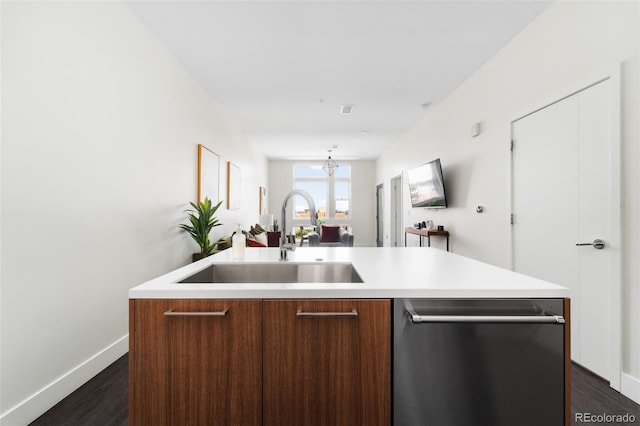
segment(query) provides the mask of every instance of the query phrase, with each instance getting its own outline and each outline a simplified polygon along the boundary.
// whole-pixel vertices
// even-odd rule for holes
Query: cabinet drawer
[[[390,424],[390,300],[307,300],[264,300],[264,425],[351,425],[355,424],[386,425]]]
[[[261,383],[262,379],[262,300],[136,300],[132,302],[130,368],[130,425],[221,424],[261,425],[262,419]]]

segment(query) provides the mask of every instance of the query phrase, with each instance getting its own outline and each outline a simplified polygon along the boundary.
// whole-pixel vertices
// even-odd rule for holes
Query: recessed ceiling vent
[[[354,105],[342,105],[341,107],[340,114],[351,114],[353,109]]]

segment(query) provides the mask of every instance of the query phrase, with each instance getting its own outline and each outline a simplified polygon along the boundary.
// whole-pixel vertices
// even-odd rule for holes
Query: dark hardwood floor
[[[33,422],[31,425],[40,426],[106,426],[127,425],[128,405],[128,356],[125,355]],[[640,425],[640,405],[611,389],[606,381],[578,365],[572,364],[572,425],[587,424],[576,420],[576,413],[623,415],[627,413],[634,415],[636,420],[626,425]],[[598,425],[625,424],[612,422],[601,423],[592,422],[588,424],[594,426]]]
[[[126,354],[34,421],[29,425],[46,426],[119,426],[128,424],[128,354]]]
[[[614,424],[625,425],[640,425],[640,406],[633,401],[610,388],[608,382],[590,371],[572,362],[572,380],[571,405],[573,425],[589,424],[592,425],[609,425]],[[589,423],[582,421],[575,422],[577,413],[583,413],[582,419],[587,412],[593,415],[602,415],[606,414],[615,415],[620,415],[629,414],[635,416],[635,421],[626,423],[613,421],[607,421],[600,423]]]

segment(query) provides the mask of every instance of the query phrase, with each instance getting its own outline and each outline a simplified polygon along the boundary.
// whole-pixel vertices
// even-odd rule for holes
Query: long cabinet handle
[[[171,309],[163,313],[166,316],[215,316],[217,317],[226,316],[228,309],[222,311],[210,312],[187,312],[175,311]]]
[[[346,312],[304,312],[301,310],[297,310],[296,315],[298,317],[339,317],[343,316],[352,317],[358,317],[358,311],[354,309]]]
[[[526,316],[472,316],[444,315],[419,315],[407,310],[407,314],[411,322],[415,324],[422,323],[541,323],[564,324],[565,320],[563,316],[555,315],[548,315],[540,316],[536,315]]]

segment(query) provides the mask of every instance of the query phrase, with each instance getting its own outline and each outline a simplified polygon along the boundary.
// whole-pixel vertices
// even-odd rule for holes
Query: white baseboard
[[[631,399],[640,405],[640,379],[630,375],[623,373],[621,375],[621,394],[622,394]]]
[[[18,426],[27,425],[51,408],[71,393],[114,362],[128,351],[128,334],[127,334],[99,352],[38,391],[20,403],[0,415],[0,425],[9,426]]]

